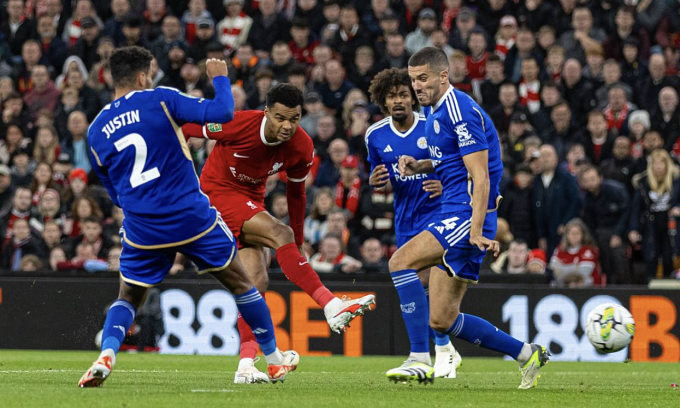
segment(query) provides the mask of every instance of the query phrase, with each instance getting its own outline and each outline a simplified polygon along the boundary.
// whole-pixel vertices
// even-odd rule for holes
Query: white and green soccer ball
[[[595,347],[596,351],[603,354],[616,352],[621,350],[628,346],[631,342],[635,333],[635,325],[634,320],[631,314],[627,309],[620,305],[609,303],[597,306],[591,311],[587,317],[586,326],[586,334],[591,344]]]

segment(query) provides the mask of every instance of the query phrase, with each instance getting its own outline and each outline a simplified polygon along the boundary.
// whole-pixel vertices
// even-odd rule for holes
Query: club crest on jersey
[[[428,146],[426,137],[422,136],[424,137],[420,137],[417,141],[417,146],[421,149],[427,149]]]
[[[222,130],[222,125],[217,123],[208,123],[207,126],[208,131],[213,132],[218,132]]]
[[[435,133],[438,134],[440,133],[440,127],[439,123],[435,118],[433,125]]]
[[[278,172],[279,170],[283,165],[283,163],[281,162],[276,162],[268,173],[268,175],[271,175]]]
[[[476,143],[472,138],[472,136],[469,132],[467,128],[467,123],[463,123],[456,126],[454,130],[458,136],[458,141],[459,147],[464,147],[472,145]]]

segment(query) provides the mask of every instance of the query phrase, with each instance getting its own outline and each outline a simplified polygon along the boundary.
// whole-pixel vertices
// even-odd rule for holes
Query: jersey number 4
[[[147,144],[141,135],[134,133],[126,136],[115,142],[115,146],[119,152],[130,146],[134,146],[135,150],[135,159],[130,180],[131,186],[134,188],[160,177],[160,173],[157,167],[144,171],[144,167],[146,163],[147,155]]]

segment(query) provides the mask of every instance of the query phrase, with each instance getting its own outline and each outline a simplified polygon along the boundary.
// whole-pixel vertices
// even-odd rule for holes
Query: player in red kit
[[[326,288],[299,249],[303,242],[303,226],[306,205],[305,180],[314,159],[313,141],[298,124],[302,114],[303,97],[301,91],[289,84],[278,84],[267,93],[265,111],[248,111],[236,112],[233,120],[227,124],[183,125],[182,130],[186,138],[201,137],[218,141],[201,172],[201,186],[232,231],[239,244],[239,255],[251,279],[260,292],[264,293],[268,285],[269,248],[275,249],[278,262],[288,279],[306,292],[322,307],[331,329],[339,333],[345,330],[351,320],[365,312],[374,302],[373,294],[354,300],[340,300]],[[266,382],[266,374],[260,372],[253,366],[258,344],[251,330],[239,315],[238,327],[241,338],[241,359],[235,378],[236,383]],[[264,209],[265,185],[267,177],[286,170],[290,228],[271,215]]]

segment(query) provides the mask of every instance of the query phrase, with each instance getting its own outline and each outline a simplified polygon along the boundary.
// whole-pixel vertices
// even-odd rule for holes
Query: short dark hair
[[[287,83],[279,83],[271,88],[266,95],[266,106],[271,109],[277,102],[289,108],[302,107],[304,99],[302,93],[298,88],[291,84]]]
[[[516,238],[509,244],[522,245],[526,245],[528,248],[528,245],[527,241],[521,238]]]
[[[522,163],[518,165],[515,171],[515,175],[522,173],[533,174],[531,167],[528,164]]]
[[[101,218],[94,215],[92,215],[87,217],[80,221],[84,224],[89,222],[92,223],[96,223],[100,225],[101,227],[102,220],[101,222]]]
[[[413,103],[412,105],[414,111],[419,111],[419,103],[415,93],[412,87],[410,78],[406,69],[390,68],[391,69],[386,69],[377,74],[371,82],[369,92],[371,99],[381,110],[384,114],[388,115],[389,113],[385,104],[386,97],[393,88],[397,88],[403,85],[407,86],[410,91]]]
[[[412,67],[427,65],[430,70],[437,71],[449,70],[449,64],[448,59],[444,51],[435,47],[429,46],[421,49],[411,56],[409,60],[408,65]]]
[[[499,56],[496,54],[492,54],[488,56],[487,61],[487,65],[490,63],[499,63],[503,64],[503,60],[501,60],[500,56]]]
[[[581,178],[589,171],[595,171],[598,176],[601,177],[602,175],[601,169],[599,167],[592,164],[586,164],[581,170],[579,174],[579,178]]]
[[[122,47],[112,53],[109,63],[114,84],[115,87],[121,87],[130,86],[134,83],[135,79],[140,72],[147,73],[150,69],[150,65],[153,58],[152,54],[147,50],[138,46]]]

